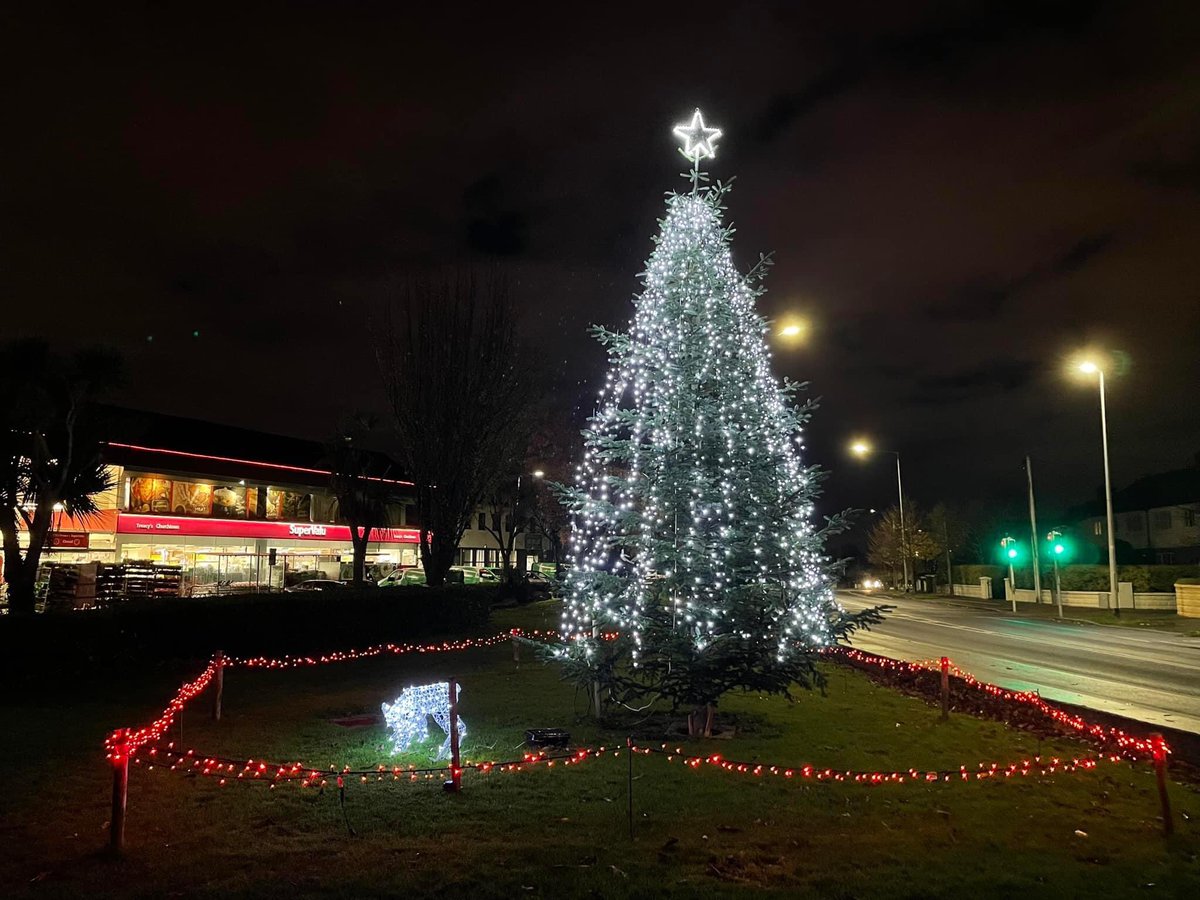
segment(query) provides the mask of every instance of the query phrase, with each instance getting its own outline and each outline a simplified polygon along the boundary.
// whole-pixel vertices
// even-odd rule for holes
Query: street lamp
[[[1088,375],[1097,375],[1099,392],[1105,486],[1107,543],[1110,587],[1110,607],[1113,611],[1114,616],[1120,616],[1115,545],[1114,522],[1107,427],[1105,378],[1104,367],[1092,359],[1086,358],[1079,361],[1076,366],[1079,372]]]
[[[783,343],[792,346],[803,344],[808,339],[811,329],[811,325],[808,319],[800,316],[790,315],[778,323],[775,333],[781,339]]]
[[[861,459],[865,459],[875,452],[889,453],[896,457],[896,466],[898,493],[902,565],[904,587],[907,591],[910,586],[907,549],[908,545],[905,526],[900,455],[898,451],[892,450],[882,450],[876,451],[869,442],[863,439],[857,439],[850,444],[849,448],[850,452]]]

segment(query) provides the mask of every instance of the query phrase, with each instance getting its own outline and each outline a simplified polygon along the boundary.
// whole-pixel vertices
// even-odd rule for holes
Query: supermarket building
[[[185,596],[245,589],[279,589],[303,577],[348,578],[352,552],[349,527],[340,521],[337,501],[329,487],[330,473],[323,465],[324,449],[320,443],[173,417],[118,411],[111,433],[125,437],[105,442],[102,452],[114,486],[96,499],[99,513],[83,519],[56,512],[43,563],[133,563],[178,568]],[[410,483],[397,479],[390,527],[375,530],[367,554],[368,569],[378,574],[419,563],[419,528]],[[458,561],[470,564],[496,564],[499,556],[494,539],[474,528],[465,534]],[[522,557],[526,556],[524,543],[518,539]]]

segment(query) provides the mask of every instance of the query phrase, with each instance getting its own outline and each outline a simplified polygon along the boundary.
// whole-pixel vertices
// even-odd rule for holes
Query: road
[[[909,661],[947,655],[959,666],[984,680],[1012,689],[1037,690],[1044,697],[1200,734],[1200,639],[1160,631],[1048,621],[946,599],[928,599],[841,590],[839,600],[851,611],[885,602],[896,606],[882,625],[854,637],[855,648]]]

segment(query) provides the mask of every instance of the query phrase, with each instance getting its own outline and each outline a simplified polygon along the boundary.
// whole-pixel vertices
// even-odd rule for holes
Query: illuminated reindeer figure
[[[406,687],[393,703],[382,703],[382,712],[393,741],[393,753],[405,752],[416,742],[427,739],[430,733],[428,720],[431,716],[439,728],[445,732],[446,737],[435,758],[441,759],[449,755],[451,738],[449,691],[445,682]],[[461,739],[467,731],[464,721],[458,717],[458,732]],[[456,685],[456,698],[461,695],[461,688]]]

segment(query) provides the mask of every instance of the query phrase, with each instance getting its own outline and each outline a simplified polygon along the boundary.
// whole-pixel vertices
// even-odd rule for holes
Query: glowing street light
[[[811,334],[811,323],[806,317],[795,315],[788,315],[778,322],[773,332],[780,344],[791,347],[807,344]]]
[[[531,473],[533,477],[539,479],[544,477],[544,471],[540,469],[536,469]]]
[[[1110,607],[1113,611],[1114,616],[1120,617],[1117,568],[1116,562],[1113,505],[1109,455],[1106,408],[1105,368],[1101,363],[1089,357],[1083,357],[1074,364],[1079,373],[1098,376],[1098,381],[1105,487],[1106,509],[1106,523],[1110,592]]]
[[[894,450],[882,450],[877,452],[890,453],[896,457],[896,465],[899,507],[901,547],[903,578],[905,590],[909,589],[910,585],[907,549],[908,545],[904,517],[903,492],[900,457],[899,452]],[[859,438],[853,441],[849,446],[850,452],[861,459],[867,459],[875,450],[868,440]]]

